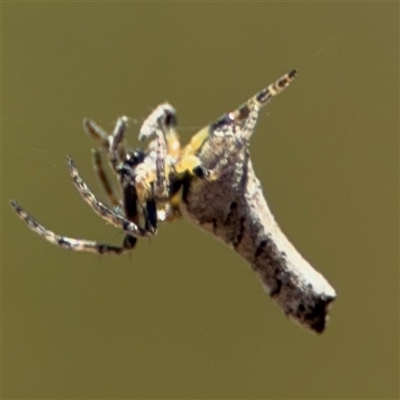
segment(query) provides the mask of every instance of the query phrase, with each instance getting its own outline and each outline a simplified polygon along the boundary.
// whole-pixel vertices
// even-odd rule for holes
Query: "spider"
[[[125,236],[122,246],[116,246],[83,239],[71,238],[57,234],[43,226],[24,210],[15,200],[11,200],[11,205],[19,217],[26,222],[30,229],[51,243],[70,250],[89,252],[100,254],[124,254],[134,248],[138,238],[147,237],[156,234],[158,221],[171,221],[181,216],[180,206],[184,190],[196,179],[218,180],[228,162],[228,156],[237,153],[247,146],[248,140],[254,131],[260,108],[287,87],[294,78],[297,71],[293,70],[259,92],[232,112],[223,115],[213,123],[205,127],[193,136],[185,147],[181,147],[176,129],[177,121],[175,109],[168,103],[160,104],[143,122],[138,135],[140,141],[149,140],[147,150],[126,148],[124,140],[128,118],[124,116],[118,119],[113,132],[109,135],[89,119],[84,119],[83,126],[87,133],[99,143],[100,148],[93,151],[93,162],[95,171],[104,190],[108,197],[111,207],[105,205],[98,200],[81,177],[75,164],[71,157],[67,157],[68,170],[74,185],[85,202],[105,221],[123,231]],[[202,146],[210,137],[228,139],[224,148],[218,150],[218,160],[212,169],[205,168],[199,156]],[[106,152],[109,165],[118,180],[121,196],[115,192],[105,172],[101,153]]]

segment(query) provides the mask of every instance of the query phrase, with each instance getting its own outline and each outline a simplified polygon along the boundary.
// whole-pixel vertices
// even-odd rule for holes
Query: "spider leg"
[[[125,157],[125,150],[123,145],[123,141],[125,134],[125,130],[126,132],[128,118],[125,116],[118,118],[118,119],[113,132],[109,137],[110,145],[109,151],[108,153],[109,161],[115,172],[118,174],[118,166],[119,162],[123,162]]]
[[[114,156],[114,161],[111,163],[110,156],[111,151],[116,152],[112,148],[113,144],[115,147],[115,141],[112,135],[109,135],[93,121],[88,119],[84,119],[83,126],[86,132],[99,143],[101,148],[107,151],[109,164],[114,172],[118,175],[117,171],[115,170],[115,166],[117,163],[116,158],[122,159],[123,155],[118,153],[118,157]],[[113,189],[110,181],[105,171],[100,150],[92,150],[93,168],[103,189],[106,193],[111,203],[114,207],[119,206],[120,203],[117,195]],[[119,129],[115,129],[116,133],[120,140],[120,130],[121,124],[119,119],[116,125]]]
[[[126,129],[127,117],[122,117],[118,119],[112,135],[106,138],[102,131],[98,132],[94,129],[95,124],[87,120],[85,125],[90,133],[95,131],[94,138],[99,138],[103,148],[107,149],[109,163],[117,176],[122,188],[123,195],[122,204],[126,218],[137,225],[139,225],[138,205],[137,206],[138,196],[130,177],[136,166],[143,162],[146,156],[144,152],[139,149],[135,151],[126,151],[123,145],[123,141]],[[112,188],[111,184],[106,175],[102,161],[100,151],[93,151],[94,165],[96,173],[100,181],[112,204],[117,207],[122,205]],[[156,230],[156,221],[154,221],[154,214],[155,205],[149,200],[144,207],[143,212],[145,223],[145,230],[154,234]],[[124,240],[132,245],[137,239],[127,234]]]
[[[164,126],[167,127],[174,127],[177,125],[176,110],[168,103],[164,103],[157,106],[144,121],[140,129],[138,137],[140,141],[145,141],[154,134],[156,130]]]
[[[134,186],[129,184],[130,183],[125,183],[123,190],[123,206],[125,215],[128,220],[139,226],[139,220],[137,200],[138,200],[136,190]],[[137,239],[136,237],[130,235],[126,235],[124,241],[124,247],[128,243],[133,247],[135,246]]]
[[[133,181],[129,183],[133,188],[134,186],[138,202],[140,205],[145,224],[145,231],[155,234],[157,227],[157,208],[154,196],[154,189],[156,178],[156,167],[154,157],[147,156],[144,161],[136,167],[134,176],[132,177]]]
[[[109,149],[110,145],[109,139],[109,135],[93,121],[89,119],[84,119],[83,121],[83,125],[84,129],[88,134],[90,136],[99,143],[101,147],[107,150]]]
[[[176,111],[169,103],[163,103],[156,107],[156,108],[146,119],[141,126],[138,137],[140,141],[146,140],[150,137],[157,134],[157,131],[161,130],[165,137],[167,152],[172,158],[178,158],[180,151],[180,143],[178,134],[176,130],[177,120]]]
[[[175,128],[177,122],[175,109],[167,103],[158,106],[147,118],[142,125],[139,134],[139,140],[145,140],[154,135],[156,139],[151,143],[149,147],[154,147],[154,157],[156,174],[154,184],[154,195],[159,199],[167,199],[169,192],[169,176],[171,165],[179,155],[180,149],[180,142]],[[169,162],[166,161],[168,157]]]
[[[101,156],[100,151],[96,150],[92,150],[93,166],[95,172],[97,176],[101,186],[104,190],[113,206],[119,206],[119,201],[115,192],[107,175],[105,171],[103,162]]]
[[[178,135],[175,129],[177,121],[175,109],[167,103],[158,106],[149,116],[144,122],[139,133],[139,140],[144,140],[154,135],[156,136],[155,142],[156,156],[156,177],[154,191],[156,196],[160,199],[164,199],[168,197],[169,189],[169,175],[172,165],[175,173],[179,174],[183,174],[188,171],[194,171],[193,173],[198,176],[206,172],[200,167],[201,161],[193,154],[188,154],[184,157],[180,157],[180,144]]]
[[[165,139],[163,133],[159,130],[157,130],[156,135],[156,157],[155,161],[156,169],[156,178],[154,184],[154,192],[156,197],[160,199],[165,199],[168,197],[169,189],[169,183],[168,172],[166,171],[167,167],[166,161],[167,157],[167,147]]]
[[[171,130],[166,126],[164,126],[160,129],[156,129],[155,133],[156,137],[155,142],[155,179],[152,185],[154,196],[148,199],[144,208],[143,207],[146,225],[145,226],[147,230],[157,229],[157,222],[158,218],[157,207],[154,197],[159,201],[167,200],[170,194],[170,184],[169,175],[172,169],[171,164],[175,162],[175,157],[170,152],[171,148],[169,148],[166,139],[170,139],[169,145],[171,145],[171,132],[175,132],[174,128]],[[172,151],[178,150],[179,153],[180,145],[176,135],[175,137],[177,145],[172,147]],[[165,218],[169,215],[168,208],[165,203],[165,208],[160,210],[161,214],[165,211]],[[166,132],[165,137],[163,131]]]
[[[100,144],[101,148],[107,151],[109,163],[113,171],[118,175],[118,164],[124,160],[126,153],[123,145],[123,141],[125,133],[127,126],[127,117],[123,116],[118,119],[113,132],[111,135],[107,135],[95,122],[89,119],[84,119],[83,125],[86,132]]]
[[[129,235],[137,237],[147,237],[150,233],[138,226],[138,225],[113,211],[97,200],[86,184],[81,178],[73,160],[68,156],[67,161],[70,175],[76,188],[84,200],[92,209],[96,213],[103,219],[110,224],[122,230]]]
[[[143,212],[145,223],[145,230],[153,234],[155,234],[157,230],[157,225],[158,219],[157,208],[155,200],[152,198],[148,200],[147,200],[143,208]]]
[[[68,250],[87,252],[103,255],[120,255],[132,250],[137,240],[131,236],[127,236],[130,240],[125,239],[122,247],[115,246],[82,239],[72,238],[56,234],[52,231],[46,228],[37,221],[30,215],[15,201],[11,200],[11,205],[19,217],[28,225],[31,230],[49,242]],[[130,237],[136,240],[132,241]]]

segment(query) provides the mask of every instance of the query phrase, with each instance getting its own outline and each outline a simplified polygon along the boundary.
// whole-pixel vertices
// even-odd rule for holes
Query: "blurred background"
[[[8,2],[2,4],[2,338],[2,398],[398,398],[399,323],[398,260],[398,24],[398,3],[109,3]],[[97,217],[78,196],[68,176],[65,161],[67,153],[74,158],[83,176],[101,199],[105,200],[92,171],[90,150],[94,145],[82,130],[82,118],[90,117],[109,132],[118,117],[125,114],[132,118],[127,140],[136,147],[139,124],[158,103],[168,100],[177,108],[182,141],[186,142],[195,131],[236,106],[292,68],[300,70],[295,83],[265,109],[251,144],[252,159],[269,204],[283,230],[297,248],[333,285],[339,295],[331,310],[327,332],[317,337],[288,321],[273,301],[265,294],[250,268],[232,250],[184,220],[162,226],[156,238],[140,241],[130,256],[106,257],[64,251],[42,240],[15,216],[8,204],[10,198],[16,199],[43,224],[61,234],[119,244],[124,236]]]

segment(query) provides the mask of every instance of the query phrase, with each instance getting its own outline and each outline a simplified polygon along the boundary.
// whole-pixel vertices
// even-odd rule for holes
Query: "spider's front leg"
[[[107,207],[98,200],[97,199],[80,176],[75,164],[73,160],[68,156],[67,161],[70,175],[77,190],[84,200],[92,209],[92,210],[108,223],[122,230],[130,236],[139,237],[147,237],[151,233],[139,227],[138,225]]]
[[[167,103],[158,106],[143,123],[139,133],[139,140],[145,140],[151,137],[155,136],[148,146],[149,151],[147,160],[148,164],[144,163],[136,169],[136,178],[139,197],[143,199],[147,196],[152,197],[157,203],[157,219],[164,220],[171,220],[181,215],[176,208],[171,206],[169,201],[171,197],[171,183],[169,178],[171,174],[176,175],[175,164],[180,154],[180,144],[178,135],[176,131],[177,118],[175,109]],[[146,208],[148,208],[148,202]]]
[[[126,156],[126,152],[123,141],[127,124],[127,117],[123,116],[123,117],[118,118],[113,133],[109,135],[93,121],[89,119],[84,119],[83,124],[84,129],[87,133],[90,136],[99,143],[100,149],[92,151],[93,167],[101,186],[105,192],[111,203],[115,207],[120,206],[120,201],[118,200],[118,196],[106,174],[102,160],[100,150],[102,149],[106,151],[110,167],[119,178],[118,168],[121,163],[124,162]]]
[[[116,193],[106,173],[100,151],[92,149],[92,154],[93,168],[96,175],[101,186],[105,192],[112,206],[117,207],[121,204]]]
[[[127,125],[127,117],[120,117],[117,121],[113,133],[108,135],[92,121],[88,120],[84,120],[84,128],[94,139],[98,141],[103,149],[107,151],[108,160],[111,168],[117,176],[122,192],[122,200],[118,199],[105,172],[101,157],[100,150],[93,150],[93,162],[95,172],[102,186],[114,207],[123,207],[126,218],[137,225],[139,224],[138,204],[137,206],[138,197],[134,186],[131,181],[131,176],[136,166],[143,162],[146,156],[142,150],[138,149],[134,151],[125,149],[123,142]],[[143,212],[146,223],[144,228],[151,233],[155,233],[155,229],[150,229],[148,214],[153,215],[152,209],[155,207],[150,202]],[[124,242],[129,244],[133,247],[137,239],[133,236],[127,235]]]
[[[144,219],[145,225],[145,230],[153,234],[156,233],[157,227],[157,209],[154,189],[156,180],[156,164],[154,159],[148,155],[144,160],[144,161],[135,167],[133,174],[129,183],[135,190],[138,202],[140,205]]]
[[[101,148],[107,152],[109,162],[111,167],[116,174],[120,163],[124,161],[125,155],[125,149],[123,145],[128,119],[125,115],[117,119],[117,121],[112,134],[108,135],[97,125],[91,119],[84,119],[83,126],[86,132],[99,143]]]
[[[30,215],[15,201],[11,199],[10,203],[16,213],[28,226],[31,230],[49,242],[68,250],[93,253],[103,255],[121,255],[133,249],[137,239],[131,236],[125,239],[122,247],[110,245],[84,239],[74,238],[69,237],[57,234],[54,232],[48,229],[38,222],[35,218]],[[131,238],[136,239],[132,242]]]
[[[169,195],[169,175],[172,171],[174,165],[180,154],[180,144],[178,135],[176,131],[176,126],[177,122],[176,111],[169,103],[163,103],[157,107],[146,119],[143,123],[139,132],[139,140],[143,141],[155,135],[155,139],[149,144],[150,157],[154,158],[156,178],[154,184],[154,193],[157,198],[161,200],[166,200]]]
[[[163,103],[156,107],[143,123],[139,132],[138,138],[141,142],[156,134],[157,131],[161,131],[165,137],[168,154],[174,158],[178,158],[180,151],[180,146],[179,137],[176,131],[177,122],[176,109],[168,103]]]

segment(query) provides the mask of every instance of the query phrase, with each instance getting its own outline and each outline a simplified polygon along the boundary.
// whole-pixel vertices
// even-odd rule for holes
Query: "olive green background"
[[[398,17],[398,3],[46,3],[2,3],[2,210],[2,398],[81,398],[397,398],[399,369],[398,220]],[[270,206],[282,228],[302,254],[326,276],[338,292],[326,333],[318,337],[291,323],[264,292],[250,268],[229,248],[184,220],[163,226],[155,239],[140,241],[131,256],[107,257],[67,252],[35,236],[13,213],[7,202],[14,197],[45,225],[59,233],[120,244],[124,236],[97,217],[78,196],[66,171],[65,156],[71,153],[88,184],[104,199],[91,168],[90,148],[94,145],[81,129],[82,119],[88,116],[110,131],[117,116],[126,114],[133,118],[128,137],[134,147],[139,124],[158,103],[168,100],[177,108],[182,139],[186,141],[194,131],[230,110],[295,66],[300,72],[294,84],[265,109],[251,144],[252,158]]]

